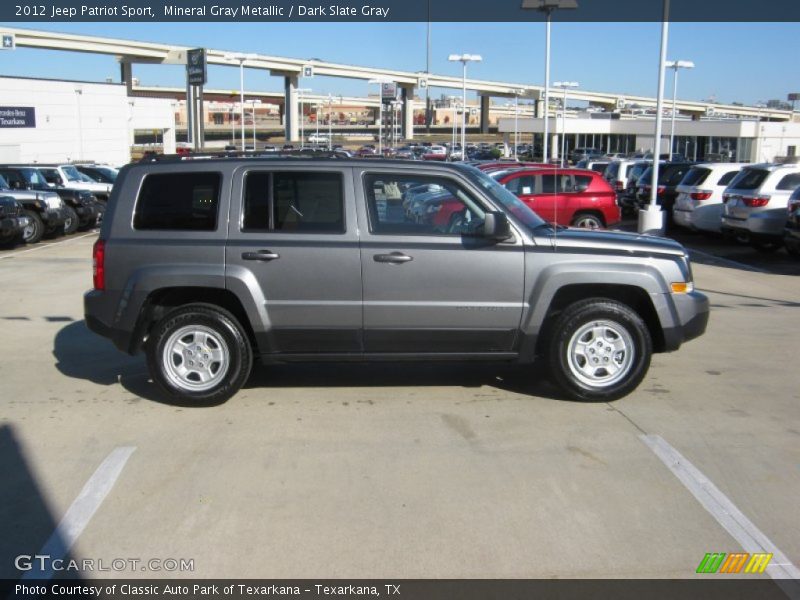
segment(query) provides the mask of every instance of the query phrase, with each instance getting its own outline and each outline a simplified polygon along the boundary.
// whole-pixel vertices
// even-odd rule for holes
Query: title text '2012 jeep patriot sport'
[[[633,391],[647,373],[652,352],[671,351],[704,332],[708,317],[708,299],[694,290],[688,255],[681,245],[664,238],[552,227],[488,176],[472,166],[385,160],[229,157],[199,160],[171,159],[125,167],[119,174],[94,252],[94,289],[85,295],[86,324],[129,354],[145,349],[154,382],[178,400],[207,404],[225,401],[246,382],[255,355],[263,362],[342,360],[499,360],[526,364],[545,356],[557,381],[571,397],[587,400],[612,400]],[[403,193],[425,184],[445,190],[421,219],[410,220],[403,207]]]

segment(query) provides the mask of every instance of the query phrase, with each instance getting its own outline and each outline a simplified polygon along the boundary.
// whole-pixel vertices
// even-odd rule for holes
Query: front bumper
[[[66,211],[63,207],[58,209],[48,209],[43,212],[40,215],[46,228],[51,229],[62,227],[67,219]]]
[[[703,294],[695,291],[687,294],[673,294],[677,326],[664,329],[665,351],[673,351],[678,349],[683,343],[698,337],[706,331],[710,313],[710,306],[708,298]]]
[[[15,217],[7,217],[0,219],[0,239],[7,240],[11,239],[22,238],[23,229],[28,225],[29,221],[28,217],[22,216]]]
[[[93,224],[101,214],[103,210],[101,206],[98,202],[93,202],[89,203],[86,203],[73,207],[78,216],[81,225]]]

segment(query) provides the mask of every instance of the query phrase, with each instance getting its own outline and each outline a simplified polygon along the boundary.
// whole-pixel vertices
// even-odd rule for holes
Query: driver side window
[[[400,235],[458,235],[469,234],[479,231],[483,224],[485,211],[459,184],[447,178],[383,173],[371,173],[366,175],[364,180],[370,223],[370,229],[373,234]]]

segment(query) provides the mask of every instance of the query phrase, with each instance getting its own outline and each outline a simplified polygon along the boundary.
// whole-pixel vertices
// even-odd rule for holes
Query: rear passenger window
[[[216,229],[221,179],[220,173],[189,172],[189,173],[155,174],[146,175],[136,205],[133,228],[141,230],[173,230],[212,231]]]
[[[797,189],[800,185],[800,173],[792,173],[794,174],[789,174],[783,177],[776,187],[776,189],[781,190],[792,190]]]
[[[341,233],[345,232],[344,213],[343,180],[339,173],[270,172],[255,172],[246,174],[243,211],[243,231],[266,231],[308,233]]]

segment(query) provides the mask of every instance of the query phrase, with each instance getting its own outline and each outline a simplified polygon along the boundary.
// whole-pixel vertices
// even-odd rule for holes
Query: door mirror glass
[[[508,239],[512,236],[510,224],[507,217],[504,213],[497,211],[490,211],[485,214],[484,223],[482,230],[482,237],[493,240],[500,241]]]

